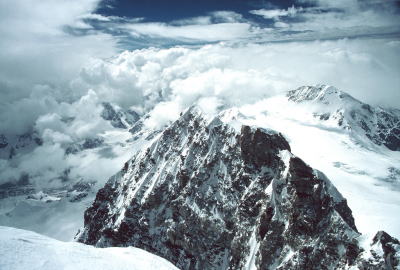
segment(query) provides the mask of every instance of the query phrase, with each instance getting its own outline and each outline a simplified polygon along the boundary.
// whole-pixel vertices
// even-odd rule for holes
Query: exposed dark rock
[[[256,128],[255,130],[248,126],[243,126],[241,131],[240,144],[242,157],[246,164],[253,164],[259,167],[263,166],[274,167],[278,166],[280,159],[278,156],[279,150],[286,150],[290,151],[290,147],[288,143],[281,134],[270,133],[260,128]]]

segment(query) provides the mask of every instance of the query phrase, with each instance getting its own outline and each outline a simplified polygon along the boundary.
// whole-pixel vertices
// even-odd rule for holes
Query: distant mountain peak
[[[359,139],[366,138],[374,143],[378,145],[384,145],[391,150],[396,151],[400,151],[400,111],[393,109],[387,109],[380,107],[375,107],[357,100],[349,94],[332,86],[324,85],[318,85],[314,86],[304,86],[288,92],[287,95],[288,100],[304,106],[309,106],[310,112],[314,117],[318,119],[323,123],[334,123],[340,128],[350,131],[353,136]]]
[[[319,84],[315,86],[303,86],[295,90],[289,91],[287,94],[288,99],[292,101],[300,103],[304,101],[315,101],[320,102],[324,104],[338,103],[342,103],[346,101],[358,103],[362,103],[357,100],[347,93],[336,88],[332,86],[321,84]]]

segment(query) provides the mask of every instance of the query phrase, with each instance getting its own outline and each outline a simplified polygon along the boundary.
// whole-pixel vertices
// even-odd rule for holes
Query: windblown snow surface
[[[143,250],[131,247],[121,248],[97,248],[79,243],[73,242],[62,242],[33,232],[7,227],[0,226],[0,269],[27,270],[53,270],[57,269],[72,270],[86,270],[90,269],[103,270],[113,269],[118,270],[135,270],[158,269],[171,270],[178,269],[166,260]]]

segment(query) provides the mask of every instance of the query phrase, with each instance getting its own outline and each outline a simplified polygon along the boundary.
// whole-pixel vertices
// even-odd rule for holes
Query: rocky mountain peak
[[[79,242],[99,246],[135,246],[164,257],[182,269],[325,269],[329,268],[342,269],[363,264],[370,265],[363,256],[364,252],[357,241],[359,236],[351,212],[344,198],[321,172],[315,170],[290,152],[290,145],[281,134],[268,130],[245,125],[239,130],[223,122],[219,117],[211,118],[204,116],[198,108],[192,107],[166,129],[152,144],[136,154],[125,165],[121,171],[111,178],[97,194],[95,202],[85,213],[85,226],[78,236]],[[387,264],[383,259],[378,264],[383,267]],[[395,252],[389,251],[391,257]]]

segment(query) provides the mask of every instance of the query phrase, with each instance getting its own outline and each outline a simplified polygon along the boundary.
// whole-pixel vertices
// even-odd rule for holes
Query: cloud
[[[112,33],[118,37],[119,45],[129,49],[144,48],[151,46],[162,47],[170,47],[176,45],[202,45],[212,42],[226,41],[235,42],[241,41],[248,42],[272,42],[317,40],[383,36],[396,36],[400,30],[400,22],[397,18],[400,10],[393,1],[358,1],[354,0],[346,1],[318,0],[296,0],[294,5],[286,9],[279,9],[272,6],[256,10],[250,10],[246,15],[227,10],[210,12],[196,17],[182,19],[169,22],[149,22],[144,18],[127,18],[98,16],[94,14],[86,16],[89,20],[83,21],[90,24],[97,31],[104,33]],[[254,17],[261,17],[266,20],[259,19]]]
[[[173,21],[170,23],[173,25],[178,25],[176,26],[185,25],[208,25],[212,23],[212,19],[211,16],[198,16],[200,17],[195,17],[182,19]]]
[[[286,9],[265,9],[253,10],[249,11],[249,13],[261,16],[267,19],[279,19],[279,17],[293,16],[297,13],[297,9],[293,6],[285,10]]]
[[[65,31],[67,26],[71,28],[87,25],[79,18],[83,14],[87,14],[95,8],[98,1],[86,0],[74,3],[70,1],[30,1],[16,0],[16,1],[0,3],[0,32],[2,36],[0,47],[0,80],[4,82],[27,82],[21,85],[48,82],[54,82],[67,77],[79,71],[80,65],[91,57],[105,55],[110,56],[116,52],[113,48],[115,43],[110,36],[96,32],[83,36],[75,36]],[[30,92],[30,89],[25,91]]]
[[[112,36],[94,30],[83,18],[90,16],[98,4],[99,0],[85,0],[77,2],[63,0],[59,1],[45,0],[41,1],[25,0],[16,0],[10,2],[0,1],[0,87],[1,91],[0,110],[0,119],[2,123],[0,132],[14,134],[21,134],[31,129],[37,117],[48,111],[52,111],[60,100],[69,100],[78,99],[87,92],[87,89],[77,89],[69,87],[70,81],[78,76],[82,66],[94,58],[109,57],[116,54],[116,41]],[[78,35],[71,33],[71,29],[79,31],[86,31],[85,35]],[[20,115],[18,121],[14,121],[16,115]]]
[[[108,22],[111,21],[112,16],[111,18],[109,17],[98,14],[89,13],[87,14],[81,15],[80,18],[83,19],[95,20],[104,22]]]
[[[279,21],[278,21],[274,23],[274,27],[279,28],[288,28],[290,25],[287,23]]]
[[[152,128],[157,129],[162,127],[166,124],[170,122],[170,121],[178,118],[182,108],[181,108],[177,102],[169,101],[171,102],[161,102],[157,104],[154,109],[152,109],[150,113],[150,117],[145,121],[145,126],[149,128]]]
[[[214,22],[219,23],[230,23],[245,22],[245,20],[241,14],[231,11],[225,10],[221,10],[219,11],[215,11],[210,13],[210,16]]]
[[[297,0],[295,5],[287,9],[267,9],[251,10],[249,13],[260,16],[266,19],[275,21],[274,24],[273,38],[279,40],[305,40],[328,39],[338,39],[346,37],[356,37],[365,36],[370,37],[380,35],[397,35],[400,31],[400,22],[398,19],[399,9],[397,4],[393,1],[363,1],[351,0],[347,1],[319,0]],[[272,40],[270,36],[263,36],[264,41]]]
[[[88,138],[96,137],[106,131],[112,129],[112,126],[100,116],[103,108],[97,94],[93,90],[89,90],[88,93],[75,102],[71,103],[59,103],[51,110],[49,109],[44,113],[38,117],[35,123],[34,128],[43,138],[47,142],[52,143],[75,142]],[[65,119],[72,119],[66,122]]]
[[[233,40],[241,38],[245,38],[249,36],[250,25],[247,23],[223,23],[203,25],[204,24],[198,24],[179,26],[174,26],[163,23],[138,23],[124,26],[125,29],[130,31],[133,36],[143,35],[153,37],[159,37],[173,39],[191,41],[189,40],[202,41],[216,41]]]
[[[201,41],[206,42],[233,40],[250,37],[249,36],[253,31],[251,22],[244,20],[243,15],[230,11],[214,11],[205,16],[196,17],[173,21],[169,23],[149,22],[145,23],[143,22],[125,23],[115,24],[114,27],[126,31],[134,37],[144,36],[154,38],[161,38],[191,42],[197,42]]]
[[[400,48],[399,43],[386,39],[358,39],[350,40],[341,40],[261,44],[236,44],[222,43],[194,48],[175,47],[168,49],[158,49],[152,48],[126,52],[111,61],[105,61],[86,70],[85,76],[88,87],[92,84],[98,95],[106,97],[107,93],[114,93],[114,103],[124,103],[125,95],[135,97],[130,104],[142,107],[145,112],[153,110],[149,126],[162,125],[178,116],[178,112],[203,99],[213,98],[215,106],[235,106],[253,102],[268,96],[304,85],[323,83],[330,84],[347,91],[363,101],[375,104],[383,104],[396,107],[400,92],[397,72],[400,68],[399,57]],[[113,80],[124,82],[125,78],[134,78],[130,84],[108,83]]]

